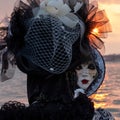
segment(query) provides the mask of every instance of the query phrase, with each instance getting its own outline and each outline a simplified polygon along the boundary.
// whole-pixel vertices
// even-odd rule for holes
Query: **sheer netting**
[[[89,40],[91,45],[96,48],[99,49],[105,48],[104,47],[104,42],[99,38],[105,38],[107,37],[107,33],[112,31],[111,28],[110,22],[106,14],[105,10],[100,10],[99,11],[97,2],[93,2],[89,4],[87,10],[88,8],[88,14],[86,20],[86,25],[88,29],[87,28],[88,33],[87,31],[87,36]]]
[[[74,28],[72,29],[66,26],[58,19],[49,15],[45,16],[42,15],[38,18],[33,18],[30,23],[31,25],[26,35],[25,36],[25,46],[22,52],[23,52],[23,56],[24,56],[31,61],[36,65],[46,70],[47,71],[54,73],[60,73],[66,70],[70,64],[71,63],[72,55],[72,46],[77,39],[79,38],[80,34],[80,28],[79,24]]]

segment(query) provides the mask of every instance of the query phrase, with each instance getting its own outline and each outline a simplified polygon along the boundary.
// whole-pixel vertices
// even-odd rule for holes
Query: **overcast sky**
[[[120,0],[98,0],[100,8],[105,9],[111,22],[113,32],[112,30],[112,33],[108,34],[108,38],[107,39],[103,39],[104,43],[105,41],[105,45],[106,51],[105,49],[105,54],[120,54],[120,23],[119,25],[120,17]],[[1,19],[7,15],[9,16],[12,10],[16,0],[0,0],[0,19]]]

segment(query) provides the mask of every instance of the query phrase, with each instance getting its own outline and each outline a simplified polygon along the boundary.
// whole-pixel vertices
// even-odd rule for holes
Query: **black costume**
[[[11,16],[10,24],[7,28],[7,32],[4,38],[7,49],[3,53],[5,61],[3,61],[4,65],[8,65],[5,67],[3,66],[2,70],[7,70],[3,73],[2,71],[2,77],[1,77],[3,81],[12,77],[8,76],[8,72],[9,64],[14,68],[15,63],[21,71],[27,74],[27,88],[28,100],[30,105],[27,108],[24,104],[17,102],[12,102],[6,103],[1,107],[0,114],[0,120],[92,120],[94,113],[94,109],[93,102],[87,97],[94,93],[99,87],[101,85],[104,78],[105,70],[104,61],[101,55],[96,48],[100,48],[103,46],[103,42],[98,38],[101,37],[96,35],[91,32],[94,27],[99,26],[105,25],[109,23],[109,21],[106,16],[101,23],[101,21],[94,21],[95,17],[99,15],[98,8],[91,4],[90,5],[88,0],[77,2],[79,5],[79,10],[72,1],[59,1],[63,6],[66,10],[66,14],[63,15],[64,12],[59,12],[55,11],[57,8],[54,11],[54,5],[52,2],[55,2],[59,9],[59,5],[53,0],[51,3],[49,1],[41,2],[41,4],[39,0],[27,0],[28,4],[21,1],[19,3],[15,8]],[[98,76],[96,79],[85,92],[85,94],[79,93],[78,97],[74,99],[74,91],[80,87],[77,84],[77,79],[75,70],[78,65],[90,58],[93,60],[97,67],[98,72]],[[102,14],[102,18],[104,15],[104,11],[100,11]],[[104,32],[108,32],[110,29],[105,30],[107,31],[102,31],[101,34]]]

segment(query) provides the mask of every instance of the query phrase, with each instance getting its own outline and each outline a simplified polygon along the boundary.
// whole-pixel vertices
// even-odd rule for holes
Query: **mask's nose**
[[[87,77],[89,74],[89,70],[85,68],[83,68],[82,71],[82,77]]]

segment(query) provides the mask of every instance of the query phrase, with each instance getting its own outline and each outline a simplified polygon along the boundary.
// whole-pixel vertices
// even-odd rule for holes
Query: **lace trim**
[[[115,120],[111,113],[107,110],[99,108],[100,109],[95,110],[95,114],[94,115],[93,120]]]

